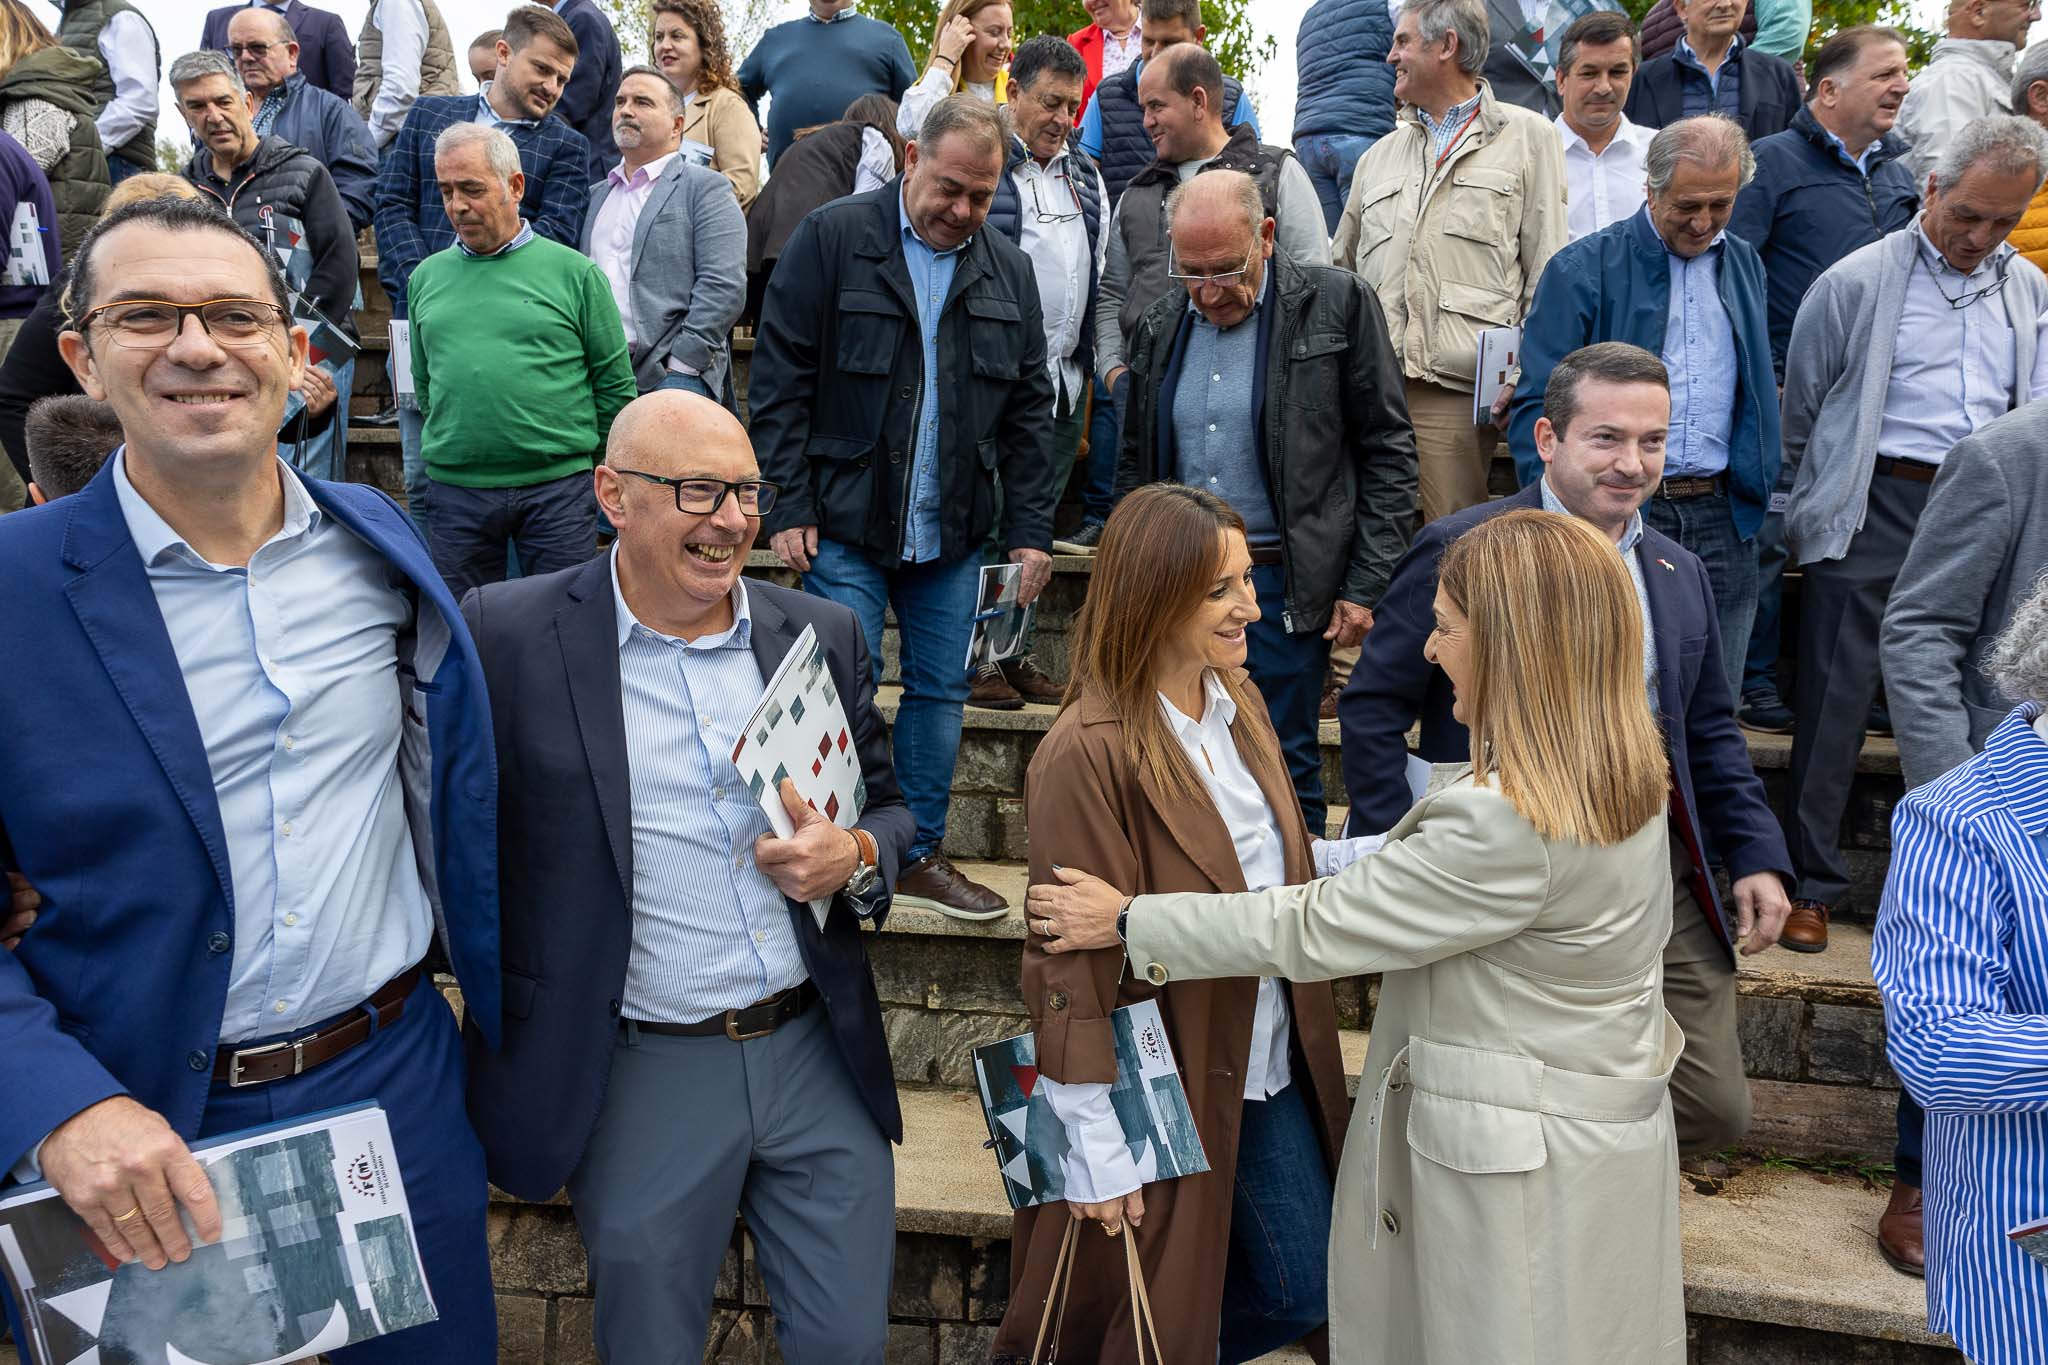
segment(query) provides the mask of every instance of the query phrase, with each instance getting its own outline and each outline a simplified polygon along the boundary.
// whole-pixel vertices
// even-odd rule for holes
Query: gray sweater
[[[1881,666],[1906,784],[1918,787],[1971,757],[2016,703],[2002,695],[1980,671],[1995,637],[2033,590],[2048,558],[2048,400],[2020,407],[1959,442],[1943,462],[1883,617]]]
[[[1785,517],[1786,536],[1799,565],[1841,558],[1863,525],[1899,325],[1919,230],[1916,222],[1850,254],[1825,272],[1805,295],[1794,324],[1783,383],[1783,463],[1793,489]],[[2033,371],[2038,323],[2048,307],[2048,274],[2014,267],[2000,298],[2015,332],[2014,408],[2026,400]]]

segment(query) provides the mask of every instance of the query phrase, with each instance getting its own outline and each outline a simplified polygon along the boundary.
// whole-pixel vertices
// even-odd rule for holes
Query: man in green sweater
[[[537,575],[581,563],[595,552],[596,513],[591,470],[602,459],[612,420],[637,394],[621,319],[605,276],[589,257],[535,234],[518,212],[525,183],[517,148],[503,132],[480,124],[459,122],[442,131],[435,145],[435,177],[458,242],[420,263],[408,284],[413,382],[423,420],[422,455],[431,488],[424,529],[434,561],[457,598],[473,586],[504,578],[508,546],[516,549],[522,572]]]

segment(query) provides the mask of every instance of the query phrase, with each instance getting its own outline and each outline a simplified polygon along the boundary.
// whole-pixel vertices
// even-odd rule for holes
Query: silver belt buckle
[[[241,1068],[245,1059],[272,1054],[288,1048],[293,1052],[293,1065],[289,1075],[296,1076],[304,1071],[304,1039],[236,1050],[231,1056],[230,1075],[227,1081],[231,1088],[242,1088],[263,1082],[242,1079]]]

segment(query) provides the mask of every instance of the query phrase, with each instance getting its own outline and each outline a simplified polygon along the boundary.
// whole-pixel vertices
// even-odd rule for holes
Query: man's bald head
[[[616,417],[607,443],[606,464],[615,469],[631,468],[678,478],[698,475],[732,481],[754,476],[756,465],[749,437],[733,413],[714,401],[682,390],[657,389],[630,402]]]
[[[1274,237],[1274,222],[1267,216],[1257,184],[1243,172],[1219,169],[1200,172],[1174,188],[1166,202],[1171,250],[1169,266],[1203,316],[1216,326],[1227,328],[1242,322],[1256,307]]]
[[[236,10],[229,22],[227,36],[230,53],[248,91],[260,99],[296,72],[298,64],[298,48],[295,33],[282,13],[262,5],[249,5]]]
[[[239,9],[230,17],[228,32],[230,40],[257,41],[280,43],[297,42],[296,36],[284,14],[265,5],[253,5]]]
[[[1219,169],[1198,174],[1175,188],[1169,198],[1169,221],[1176,237],[1197,224],[1221,228],[1233,224],[1242,230],[1247,241],[1255,234],[1266,215],[1257,182],[1241,171]]]

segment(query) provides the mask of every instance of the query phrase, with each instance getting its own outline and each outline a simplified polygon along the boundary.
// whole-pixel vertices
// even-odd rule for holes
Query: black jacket
[[[1739,122],[1752,142],[1785,130],[1803,105],[1798,75],[1789,62],[1745,45],[1740,54]],[[1661,128],[1684,117],[1683,94],[1675,50],[1644,62],[1634,77],[1624,112],[1631,121],[1648,128]]]
[[[751,438],[763,476],[782,488],[764,527],[768,533],[815,524],[821,537],[858,547],[886,567],[898,564],[906,529],[915,433],[923,387],[923,341],[900,237],[901,177],[884,187],[822,206],[803,220],[784,247],[765,292],[749,383]],[[962,248],[938,327],[940,555],[949,562],[977,552],[994,525],[997,476],[1003,485],[1003,547],[1049,550],[1057,497],[1052,456],[1053,395],[1035,278],[1029,258],[998,232],[983,229]]]
[[[1264,363],[1253,379],[1253,402],[1263,468],[1281,527],[1287,632],[1324,631],[1338,598],[1375,608],[1409,540],[1417,511],[1417,463],[1402,374],[1375,294],[1355,273],[1330,267],[1296,265],[1276,246],[1267,293],[1256,320]],[[1171,407],[1190,322],[1187,295],[1178,289],[1149,308],[1138,325],[1129,357],[1132,379],[1117,476],[1118,497],[1143,483],[1176,478]]]
[[[523,1198],[545,1199],[559,1189],[581,1158],[602,1104],[631,948],[634,877],[629,762],[621,701],[617,624],[609,559],[603,556],[571,569],[472,591],[461,604],[488,682],[497,751],[501,943],[504,991],[502,1047],[492,1049],[468,1026],[468,1109],[494,1183]],[[751,651],[765,684],[807,625],[814,628],[857,745],[867,800],[858,824],[876,838],[883,882],[891,891],[915,824],[898,794],[885,723],[874,704],[872,666],[854,613],[842,606],[750,579]],[[839,895],[821,932],[808,905],[786,901],[800,954],[857,1089],[881,1132],[900,1142],[902,1125],[879,1004],[854,906]],[[886,915],[889,895],[877,892],[865,906],[878,923]]]
[[[30,478],[24,425],[29,408],[40,398],[82,393],[75,376],[58,351],[57,338],[66,325],[60,301],[69,273],[55,279],[23,321],[0,366],[0,443],[25,484]]]
[[[213,172],[211,153],[203,148],[190,159],[183,174],[194,186],[223,205],[235,222],[273,253],[291,283],[324,318],[354,337],[353,308],[358,282],[359,261],[354,225],[325,165],[314,154],[273,135],[263,137],[254,154],[224,181]],[[302,279],[287,263],[294,253],[282,217],[295,220],[303,229],[309,260]]]

